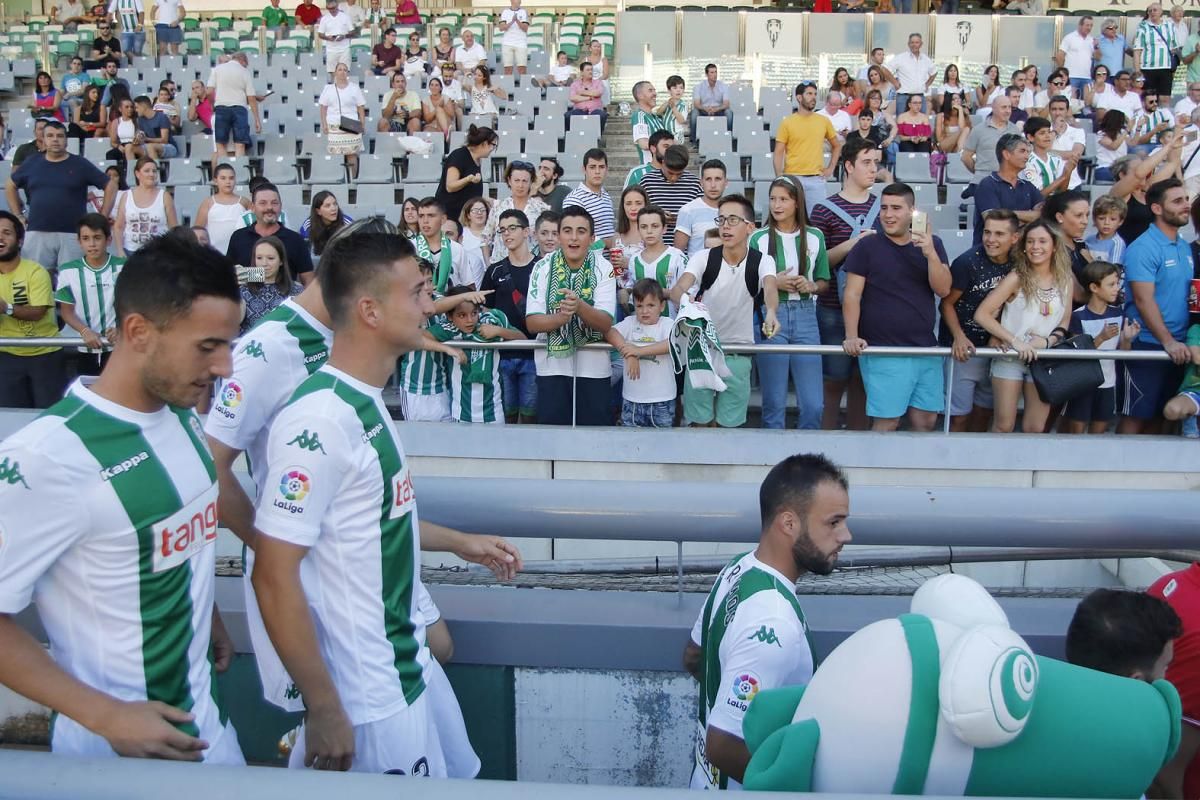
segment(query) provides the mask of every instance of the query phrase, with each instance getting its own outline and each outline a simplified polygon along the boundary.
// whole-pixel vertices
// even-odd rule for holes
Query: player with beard
[[[757,550],[734,558],[721,572],[694,627],[684,653],[684,666],[700,683],[697,738],[691,789],[738,789],[750,756],[742,735],[742,719],[752,699],[761,689],[806,684],[811,680],[815,664],[808,638],[808,627],[795,592],[795,583],[803,573],[830,575],[843,545],[850,543],[848,481],[838,467],[820,454],[797,454],[773,467],[759,489],[762,535]]]

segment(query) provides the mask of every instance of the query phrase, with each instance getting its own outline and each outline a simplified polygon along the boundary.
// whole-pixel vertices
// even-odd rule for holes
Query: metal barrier
[[[942,433],[950,434],[951,416],[948,412],[950,404],[956,361],[951,347],[868,347],[863,355],[886,357],[917,357],[942,358],[945,363],[945,409]],[[1165,361],[1171,358],[1163,351],[1114,351],[1045,349],[1038,351],[1037,359],[1068,360]],[[740,355],[846,355],[843,349],[836,345],[735,345],[722,346],[722,352]],[[452,341],[445,343],[463,350],[499,350],[522,351],[545,349],[546,343],[538,340],[490,342]],[[0,347],[45,347],[49,346],[84,347],[83,339],[62,337],[22,338],[0,337]],[[977,348],[974,356],[986,358],[1014,358],[1013,352],[994,348]],[[606,343],[587,344],[578,349],[611,351],[615,348]],[[572,427],[574,427],[574,395],[576,383],[572,380]]]

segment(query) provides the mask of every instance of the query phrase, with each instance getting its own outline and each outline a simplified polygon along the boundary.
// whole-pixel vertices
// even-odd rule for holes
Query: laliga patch
[[[202,494],[185,505],[178,511],[155,525],[154,550],[152,562],[153,572],[157,573],[173,569],[187,562],[196,554],[216,541],[218,528],[217,507],[218,488],[215,484]]]
[[[224,418],[231,421],[237,419],[237,409],[244,403],[245,395],[243,387],[235,380],[228,380],[223,383],[217,397],[217,402],[213,405],[213,410]]]
[[[288,467],[282,474],[278,485],[276,497],[272,501],[272,505],[290,514],[299,516],[305,512],[305,502],[312,489],[312,481],[306,469],[299,467]]]
[[[392,477],[391,482],[393,494],[393,500],[391,510],[389,514],[389,519],[395,519],[411,512],[415,507],[415,494],[410,471],[406,468]]]
[[[750,670],[735,677],[730,687],[730,696],[726,699],[727,704],[741,711],[745,711],[760,689],[761,684],[757,675]]]

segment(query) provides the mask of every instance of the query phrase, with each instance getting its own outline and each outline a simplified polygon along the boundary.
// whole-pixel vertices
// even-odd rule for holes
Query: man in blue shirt
[[[1030,153],[1029,142],[1019,134],[1006,133],[997,141],[996,150],[998,169],[980,180],[975,192],[975,204],[973,241],[976,246],[982,243],[983,225],[983,213],[994,208],[1006,208],[1015,212],[1022,224],[1038,219],[1043,199],[1040,190],[1020,177],[1027,164]]]
[[[1124,61],[1127,51],[1126,38],[1118,32],[1118,22],[1113,18],[1105,18],[1101,26],[1101,35],[1096,40],[1095,62],[1108,68],[1110,76],[1124,69]]]
[[[1190,246],[1179,235],[1179,230],[1189,222],[1189,205],[1187,192],[1178,178],[1170,178],[1153,184],[1146,193],[1146,201],[1154,216],[1154,223],[1127,248],[1125,256],[1125,277],[1130,291],[1126,306],[1126,319],[1140,322],[1141,332],[1132,345],[1133,350],[1166,351],[1171,361],[1126,361],[1124,396],[1118,433],[1157,432],[1164,404],[1174,393],[1181,379],[1183,366],[1191,362],[1190,351],[1184,340],[1188,323],[1188,295],[1194,269]]]

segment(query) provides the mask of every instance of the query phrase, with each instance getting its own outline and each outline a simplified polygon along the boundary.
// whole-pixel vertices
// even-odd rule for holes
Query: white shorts
[[[51,750],[56,754],[82,758],[97,758],[118,757],[108,741],[64,715],[57,715],[52,726]],[[245,766],[245,762],[236,733],[231,723],[227,721],[218,735],[208,737],[209,748],[203,752],[203,763],[229,766]]]
[[[448,777],[452,778],[473,779],[478,775],[481,763],[469,740],[461,709],[444,669],[432,656],[423,670],[423,678],[426,684],[424,695],[429,697],[430,710],[440,743]]]
[[[404,405],[404,415],[406,421],[423,421],[444,422],[451,421],[449,391],[431,395],[412,394],[404,389],[403,393]]]
[[[502,66],[507,67],[517,66],[526,68],[528,48],[524,46],[502,45],[501,52],[501,60]]]
[[[254,560],[253,550],[245,547],[243,562],[243,585],[246,614],[246,622],[263,691],[263,696],[266,701],[287,711],[296,712],[304,710],[303,699],[275,650],[265,629],[251,579]]]
[[[345,64],[347,67],[351,67],[351,54],[349,48],[341,51],[336,51],[325,48],[325,65],[327,73],[333,73],[338,63]]]
[[[438,733],[429,709],[430,693],[427,688],[411,706],[383,720],[354,726],[355,753],[350,770],[356,772],[382,773],[418,777],[447,777],[446,765]],[[304,769],[305,753],[305,726],[301,725],[289,762],[289,768]]]

